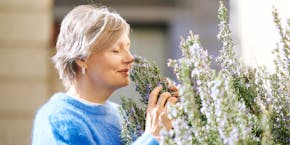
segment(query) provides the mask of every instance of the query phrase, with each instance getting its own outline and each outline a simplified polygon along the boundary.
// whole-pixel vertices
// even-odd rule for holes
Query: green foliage
[[[240,101],[244,101],[247,108],[249,108],[250,113],[257,115],[261,114],[260,113],[259,108],[255,101],[255,97],[256,97],[258,93],[257,92],[255,82],[252,81],[254,81],[254,76],[253,72],[250,71],[251,74],[246,74],[248,75],[243,74],[241,74],[245,76],[233,76],[232,85],[236,93],[239,100]],[[250,82],[251,80],[252,82]]]
[[[121,109],[121,114],[123,117],[122,126],[121,137],[124,144],[130,144],[145,131],[145,122],[146,116],[145,112],[146,112],[145,108],[137,105],[131,98],[123,97],[121,97],[121,102],[122,100],[120,111]]]
[[[121,136],[123,143],[127,145],[130,144],[138,138],[145,131],[145,127],[146,111],[148,102],[148,98],[153,89],[159,85],[163,85],[163,89],[159,93],[166,92],[172,92],[168,87],[168,81],[161,75],[159,67],[153,62],[151,62],[139,56],[135,56],[135,61],[132,68],[130,75],[131,80],[135,83],[135,87],[136,91],[140,94],[140,103],[136,102],[130,98],[122,97],[121,102],[122,100],[121,107],[121,113],[123,117],[122,125],[122,129]]]
[[[130,74],[130,77],[133,82],[135,82],[135,87],[137,92],[141,95],[141,100],[139,100],[145,104],[148,104],[148,98],[151,91],[160,84],[161,85],[163,85],[163,89],[160,93],[167,91],[171,92],[170,91],[167,86],[168,84],[167,80],[163,77],[161,75],[159,67],[153,62],[151,62],[139,56],[135,56],[135,62],[134,62],[132,70]]]

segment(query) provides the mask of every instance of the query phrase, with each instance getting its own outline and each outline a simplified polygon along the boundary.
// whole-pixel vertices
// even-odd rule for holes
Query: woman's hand
[[[173,95],[168,92],[165,92],[161,94],[160,95],[158,99],[158,95],[161,90],[162,90],[162,86],[160,85],[153,89],[154,90],[150,93],[149,98],[147,111],[146,122],[145,131],[150,133],[157,138],[159,137],[159,134],[162,127],[164,126],[168,129],[172,129],[172,125],[170,119],[168,118],[168,114],[166,105],[169,103],[175,104],[177,102],[177,98],[178,92],[176,87],[174,86],[168,87],[177,93],[174,93]]]

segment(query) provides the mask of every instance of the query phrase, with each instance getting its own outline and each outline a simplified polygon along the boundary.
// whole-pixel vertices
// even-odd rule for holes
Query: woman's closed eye
[[[112,50],[113,53],[120,53],[120,51],[118,50]]]

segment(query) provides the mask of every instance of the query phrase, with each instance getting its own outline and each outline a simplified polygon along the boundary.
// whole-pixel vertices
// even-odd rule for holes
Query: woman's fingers
[[[173,86],[169,86],[173,93],[166,92],[160,94],[160,91],[161,91],[163,87],[160,85],[153,89],[149,96],[147,112],[146,119],[146,125],[145,130],[149,132],[154,136],[159,136],[160,129],[164,126],[168,129],[171,129],[172,127],[171,121],[168,117],[168,111],[166,105],[172,104],[176,104],[176,103],[178,99],[178,91],[177,87]],[[158,98],[159,93],[160,95]]]
[[[179,90],[178,89],[175,85],[172,85],[168,87],[170,90],[175,92]]]
[[[176,104],[178,100],[176,97],[170,97],[167,102],[168,105],[168,103],[175,104]]]
[[[165,126],[165,127],[167,130],[172,129],[172,125],[171,121],[168,117],[168,114],[166,110],[165,110],[161,112],[160,116],[159,120],[160,119],[162,127],[163,126]]]
[[[171,96],[174,97],[178,98],[179,96],[179,92],[177,91],[173,92],[171,92]]]
[[[165,92],[161,94],[158,100],[157,104],[159,108],[164,108],[165,105],[167,101],[171,96],[172,95],[168,92]]]
[[[158,99],[158,95],[159,93],[162,89],[163,88],[161,84],[160,86],[155,87],[152,91],[149,96],[148,105],[148,109],[153,108],[156,104]]]
[[[169,86],[169,89],[173,91],[171,94],[167,92],[162,93],[158,99],[158,95],[162,89],[163,88],[162,85],[160,85],[153,89],[154,90],[150,93],[149,98],[148,105],[148,109],[152,108],[156,106],[156,103],[159,107],[163,108],[165,105],[167,101],[167,99],[173,97],[177,98],[179,94],[178,91],[177,87],[175,86]],[[178,99],[173,99],[173,100],[177,100]],[[174,105],[176,102],[174,101]]]
[[[172,81],[168,78],[164,78],[164,79],[166,82],[168,86],[168,89],[171,90],[172,93],[170,94],[174,97],[178,97],[179,95],[178,89]]]
[[[169,86],[169,88],[172,92],[171,95],[175,97],[178,97],[179,95],[179,91],[177,87],[175,86]]]

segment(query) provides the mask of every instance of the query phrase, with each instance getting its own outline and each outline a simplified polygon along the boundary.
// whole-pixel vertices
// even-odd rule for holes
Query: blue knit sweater
[[[39,109],[36,115],[34,122],[33,132],[32,145],[120,145],[122,144],[120,136],[121,127],[120,120],[120,114],[118,109],[118,105],[109,101],[103,105],[91,105],[83,103],[78,100],[67,95],[63,93],[57,93],[45,104]],[[158,141],[148,133],[144,133],[141,137],[138,138],[136,142],[132,143],[135,145],[158,145]]]

